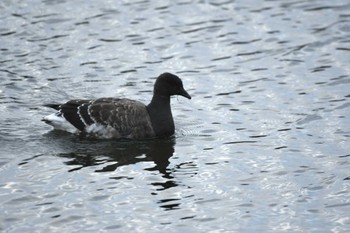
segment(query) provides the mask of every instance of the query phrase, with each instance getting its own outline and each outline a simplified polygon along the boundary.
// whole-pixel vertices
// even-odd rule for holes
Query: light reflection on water
[[[129,2],[95,2],[35,1],[29,6],[24,2],[5,1],[1,3],[0,50],[0,140],[2,147],[0,154],[0,200],[1,206],[0,229],[5,232],[65,231],[178,232],[345,232],[350,230],[349,205],[349,105],[349,4],[343,0],[330,3],[323,1],[247,1]],[[172,99],[172,107],[177,130],[173,139],[134,142],[121,142],[98,140],[52,131],[39,120],[51,110],[40,107],[44,103],[65,101],[71,98],[89,98],[107,96],[127,97],[149,103],[155,77],[164,71],[174,72],[183,79],[185,87],[193,97],[191,102],[180,97]]]

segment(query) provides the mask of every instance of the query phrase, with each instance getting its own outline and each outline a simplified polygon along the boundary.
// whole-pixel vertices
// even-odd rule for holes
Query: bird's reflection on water
[[[87,167],[107,164],[104,166],[94,171],[97,172],[111,172],[117,170],[119,167],[134,164],[141,162],[148,162],[153,161],[155,166],[144,169],[146,170],[153,171],[157,170],[167,178],[172,178],[167,168],[169,164],[169,158],[172,157],[174,152],[175,138],[158,139],[154,139],[139,141],[129,141],[125,140],[121,141],[105,140],[99,140],[83,137],[82,137],[67,141],[61,138],[62,145],[66,150],[70,147],[71,152],[58,153],[57,156],[70,159],[64,163],[70,165],[74,165],[76,166],[68,171],[72,172]],[[57,133],[51,133],[50,137],[60,136]]]
[[[64,164],[68,165],[69,169],[68,172],[74,172],[88,167],[93,168],[97,168],[93,171],[97,173],[110,172],[113,174],[110,178],[115,180],[124,179],[133,179],[132,175],[118,174],[118,168],[144,162],[150,165],[143,169],[149,171],[158,171],[162,178],[161,180],[151,182],[152,190],[150,194],[153,196],[163,191],[180,186],[184,186],[187,188],[191,188],[175,178],[176,174],[185,174],[191,176],[195,175],[198,171],[197,165],[192,161],[174,164],[169,168],[170,161],[169,160],[173,155],[175,151],[176,138],[155,139],[139,141],[131,141],[99,140],[83,136],[81,137],[63,132],[57,131],[51,131],[44,135],[50,146],[61,152],[53,154],[65,159]],[[168,210],[178,209],[182,199],[166,198],[163,197],[157,201],[161,208]]]

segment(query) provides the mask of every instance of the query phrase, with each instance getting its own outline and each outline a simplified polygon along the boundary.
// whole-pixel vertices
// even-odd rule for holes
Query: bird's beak
[[[179,95],[180,95],[186,98],[191,99],[191,97],[187,92],[187,91],[183,89]]]

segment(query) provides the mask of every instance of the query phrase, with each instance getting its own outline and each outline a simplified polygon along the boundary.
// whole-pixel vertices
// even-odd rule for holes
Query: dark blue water
[[[324,1],[320,0],[306,1],[150,1],[33,1],[29,2],[4,0],[0,5],[0,231],[5,232],[320,232],[350,232],[350,123],[349,119],[350,97],[350,4],[348,0]],[[154,80],[161,72],[173,72],[181,77],[186,88],[193,98],[189,100],[180,97],[171,99],[176,128],[175,138],[132,142],[95,139],[54,131],[39,120],[53,111],[40,106],[45,103],[66,101],[72,98],[125,97],[148,103],[151,99]]]

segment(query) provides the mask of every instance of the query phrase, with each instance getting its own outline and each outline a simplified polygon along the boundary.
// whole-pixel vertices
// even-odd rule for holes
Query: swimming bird
[[[162,73],[156,80],[153,91],[153,96],[151,102],[147,105],[135,100],[124,98],[100,98],[93,100],[74,99],[62,104],[47,104],[43,106],[54,108],[57,112],[44,117],[42,121],[54,127],[54,129],[62,130],[74,133],[85,133],[102,138],[112,138],[143,139],[157,137],[166,137],[174,134],[175,128],[170,103],[170,97],[174,95],[179,95],[191,99],[191,97],[184,88],[181,79],[176,75],[169,73]]]

